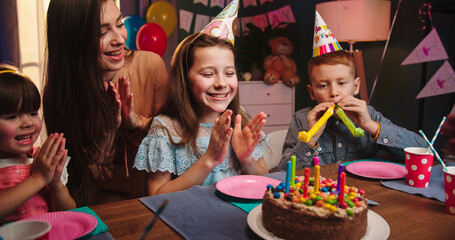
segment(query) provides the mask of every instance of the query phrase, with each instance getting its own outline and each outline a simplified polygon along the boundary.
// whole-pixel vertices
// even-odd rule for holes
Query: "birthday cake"
[[[319,192],[315,191],[314,182],[314,178],[310,177],[305,190],[305,177],[296,177],[294,187],[289,187],[289,193],[285,193],[285,183],[275,186],[269,185],[263,199],[262,211],[263,223],[266,229],[278,237],[286,239],[360,239],[365,235],[367,227],[367,218],[368,206],[367,201],[364,197],[364,190],[353,187],[345,187],[344,199],[340,199],[337,189],[336,182],[329,178],[325,179],[321,177],[317,188]]]

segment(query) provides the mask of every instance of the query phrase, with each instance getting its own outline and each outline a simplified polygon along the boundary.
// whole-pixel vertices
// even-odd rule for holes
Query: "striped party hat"
[[[342,49],[327,25],[326,24],[318,12],[316,10],[315,19],[314,37],[313,42],[313,57],[315,57],[331,52],[337,51]]]
[[[234,35],[237,23],[238,8],[239,4],[239,0],[232,0],[229,5],[224,8],[201,32],[207,34],[223,39],[228,39],[234,46],[234,39],[235,39]]]

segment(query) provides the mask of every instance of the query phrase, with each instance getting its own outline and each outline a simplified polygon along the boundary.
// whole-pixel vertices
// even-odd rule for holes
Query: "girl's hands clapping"
[[[54,177],[56,174],[56,168],[62,163],[64,156],[66,159],[67,150],[65,150],[65,140],[62,133],[60,134],[54,133],[49,136],[41,148],[38,149],[34,156],[34,161],[33,161],[31,177],[32,177],[40,181],[45,185],[47,185],[52,182],[55,182]],[[59,169],[60,173],[57,173],[59,179],[61,174],[62,169]]]
[[[256,147],[260,140],[262,136],[262,128],[266,122],[266,114],[260,111],[248,124],[248,125],[241,129],[241,116],[238,114],[235,119],[235,125],[232,138],[232,146],[235,153],[240,162],[244,161],[249,157]]]
[[[214,167],[219,164],[224,160],[229,149],[230,140],[232,135],[233,130],[230,126],[231,118],[232,114],[232,110],[226,110],[220,117],[216,119],[215,123],[212,130],[209,144],[206,153],[210,158],[215,160],[213,168]]]

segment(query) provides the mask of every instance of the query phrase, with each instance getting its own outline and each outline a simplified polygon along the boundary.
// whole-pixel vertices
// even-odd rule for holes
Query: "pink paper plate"
[[[393,163],[376,161],[362,161],[358,162],[352,163],[346,166],[346,170],[353,174],[360,176],[369,178],[382,179],[395,179],[402,178],[406,176],[406,168],[401,165]]]
[[[227,178],[217,182],[216,186],[217,190],[225,194],[233,197],[249,199],[262,199],[267,188],[267,184],[277,185],[281,183],[280,181],[272,178],[262,176],[252,175],[240,175]]]
[[[57,212],[51,212],[22,219],[25,220],[42,220],[47,221],[51,223],[52,227],[49,233],[49,239],[75,239],[83,236],[91,232],[97,225],[97,221],[95,217],[89,214],[80,212],[72,211],[59,211]]]

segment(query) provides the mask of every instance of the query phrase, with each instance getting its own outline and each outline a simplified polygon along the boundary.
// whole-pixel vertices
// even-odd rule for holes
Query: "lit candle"
[[[315,171],[314,187],[314,192],[317,193],[319,193],[319,183],[320,167],[321,166],[317,165],[314,167]]]
[[[316,156],[312,159],[314,159],[314,163],[315,167],[317,164],[319,166],[320,165],[319,160],[320,159]]]
[[[308,192],[309,182],[310,174],[310,170],[309,168],[305,168],[304,171],[305,171],[304,176],[305,177],[304,182],[304,198],[308,198]]]
[[[340,190],[340,184],[339,186],[340,180],[340,176],[341,174],[344,170],[344,166],[343,164],[339,164],[338,178],[337,183],[337,191],[339,194]]]
[[[291,177],[290,186],[294,188],[295,184],[295,178],[296,162],[296,157],[294,156],[292,156],[290,157],[292,165],[291,172]]]
[[[291,178],[291,173],[292,163],[291,161],[287,161],[286,179],[285,188],[285,193],[289,193],[289,190]]]
[[[344,201],[345,183],[345,175],[346,175],[343,171],[340,175],[340,183],[339,181],[338,186],[340,186],[339,196],[338,197],[338,201],[339,203],[343,203]]]

